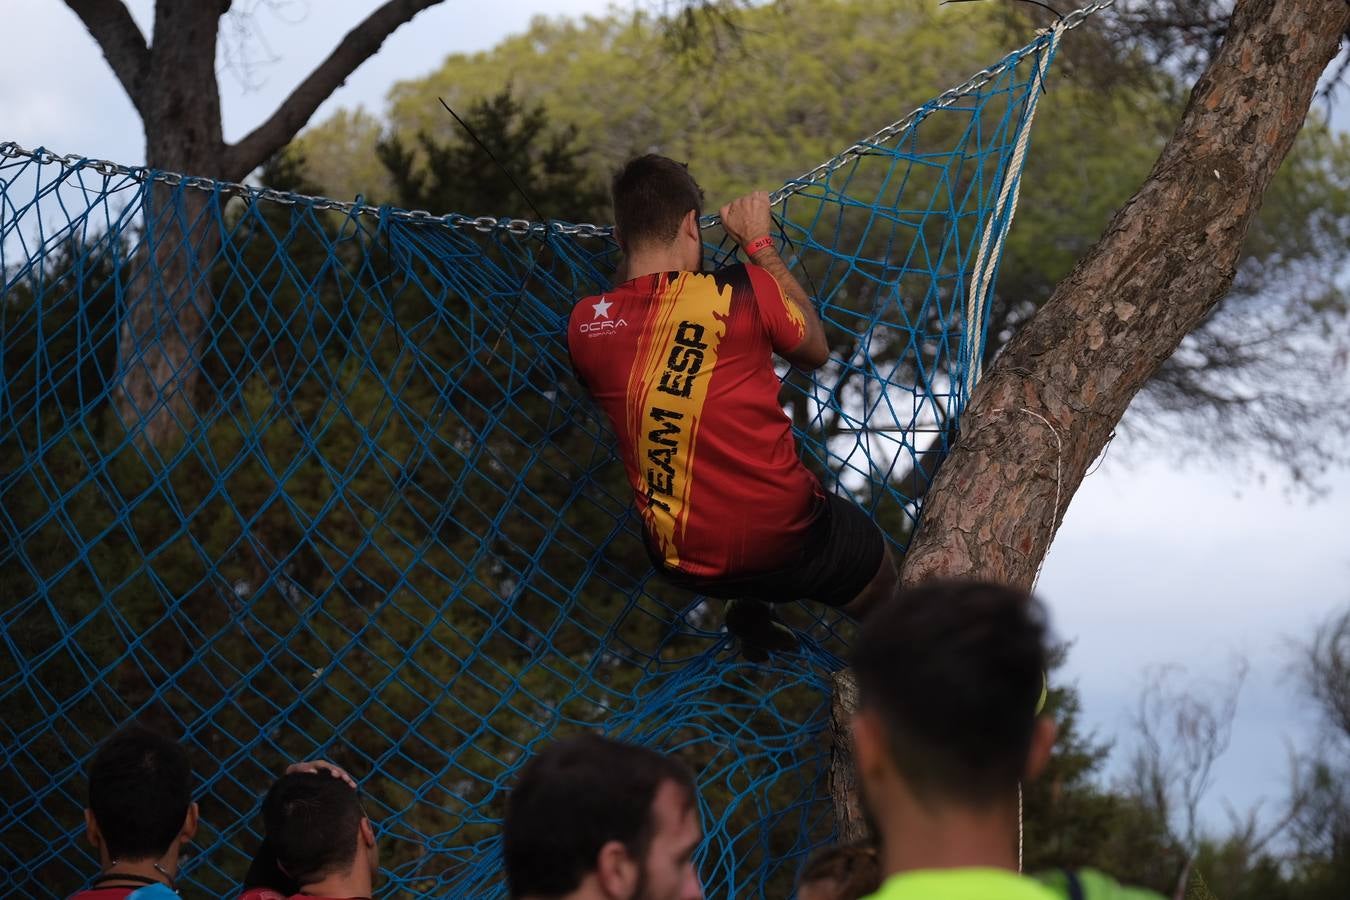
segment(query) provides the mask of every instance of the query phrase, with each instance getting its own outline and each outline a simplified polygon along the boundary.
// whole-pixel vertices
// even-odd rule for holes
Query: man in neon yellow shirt
[[[876,610],[865,622],[854,648],[853,665],[861,706],[852,724],[862,799],[880,843],[883,885],[869,900],[1156,900],[1151,892],[1125,888],[1096,872],[1062,872],[1041,880],[1020,875],[1017,842],[1019,781],[1037,778],[1049,760],[1056,733],[1054,721],[1038,714],[1048,660],[1046,614],[1035,598],[1017,590],[981,583],[937,583],[904,593]]]

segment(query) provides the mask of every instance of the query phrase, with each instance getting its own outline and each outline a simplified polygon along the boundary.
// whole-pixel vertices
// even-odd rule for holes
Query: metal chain
[[[106,160],[92,159],[75,154],[59,155],[44,148],[30,151],[11,141],[0,143],[0,157],[11,159],[28,159],[40,165],[58,165],[67,170],[92,170],[105,177],[125,177],[141,183],[158,183],[173,187],[182,187],[286,205],[303,205],[320,211],[333,211],[352,216],[381,217],[382,208],[368,204],[337,200],[238,183],[217,181],[209,178],[152,170],[142,166],[126,166]],[[473,217],[455,213],[439,216],[424,210],[388,209],[387,217],[399,220],[427,224],[433,223],[485,232],[504,231],[519,236],[549,232],[586,237],[605,237],[611,232],[611,228],[587,223],[537,222],[521,219],[486,216]]]
[[[457,213],[439,215],[423,210],[393,209],[242,184],[149,169],[143,166],[128,166],[74,154],[59,155],[44,148],[30,151],[12,142],[0,142],[0,158],[32,160],[40,165],[56,164],[67,170],[91,169],[104,177],[122,176],[143,183],[152,182],[285,205],[303,205],[317,210],[338,212],[350,216],[382,217],[421,224],[437,224],[487,233],[503,231],[516,236],[559,234],[588,238],[610,237],[613,227],[587,223],[540,222],[504,217],[481,216],[473,217]],[[836,170],[906,130],[918,117],[947,107],[993,80],[1001,72],[1048,40],[1052,31],[1062,33],[1077,27],[1090,16],[1115,4],[1116,0],[1102,0],[1068,14],[1038,36],[1036,40],[975,75],[809,171],[793,179],[769,196],[773,206],[815,183],[825,179]],[[701,224],[706,228],[717,224],[717,216],[705,216]]]

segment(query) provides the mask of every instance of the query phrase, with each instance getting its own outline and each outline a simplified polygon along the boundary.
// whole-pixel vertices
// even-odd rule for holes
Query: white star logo
[[[601,300],[593,306],[594,314],[592,319],[602,317],[610,319],[608,311],[612,303],[606,300],[602,296]]]

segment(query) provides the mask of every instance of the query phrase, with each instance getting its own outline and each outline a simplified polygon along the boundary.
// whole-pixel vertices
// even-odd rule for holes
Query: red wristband
[[[775,244],[773,237],[767,235],[748,242],[743,248],[746,255],[752,257],[761,250],[773,247]]]

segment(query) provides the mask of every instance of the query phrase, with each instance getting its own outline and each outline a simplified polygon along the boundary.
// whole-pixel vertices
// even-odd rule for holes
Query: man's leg
[[[807,564],[801,570],[799,583],[806,597],[846,613],[857,620],[865,619],[872,611],[896,593],[898,586],[897,569],[886,537],[869,513],[848,499],[832,494],[826,496],[828,510],[824,531],[818,535]]]
[[[876,573],[864,589],[841,609],[860,622],[876,608],[884,602],[895,595],[898,587],[898,575],[891,549],[887,545],[880,565]]]
[[[738,640],[742,655],[751,662],[766,662],[771,652],[793,652],[799,648],[799,641],[794,631],[780,620],[770,601],[763,599],[788,596],[791,591],[792,580],[770,573],[758,576],[709,580],[692,578],[665,568],[657,559],[653,558],[653,565],[664,580],[677,587],[711,598],[724,600],[724,622],[729,634]]]
[[[747,597],[728,600],[725,607],[725,622],[728,632],[740,641],[741,653],[749,661],[758,663],[767,661],[770,652],[793,652],[799,648],[799,641],[794,632],[779,619],[771,604],[763,600]]]
[[[828,540],[836,542],[837,548],[845,548],[845,556],[838,560],[846,568],[849,552],[863,551],[868,542],[879,542],[882,547],[882,559],[871,579],[853,598],[838,608],[861,622],[879,606],[894,595],[900,584],[890,546],[874,522],[863,518],[855,505],[844,513],[853,519],[838,532],[829,535]],[[761,663],[768,658],[768,650],[784,654],[797,648],[796,634],[779,619],[773,605],[758,599],[731,599],[726,605],[726,629],[741,640],[741,652],[753,663]],[[792,587],[779,587],[777,593],[790,596]],[[817,552],[830,553],[833,549],[820,545]],[[799,581],[791,586],[801,588]]]

